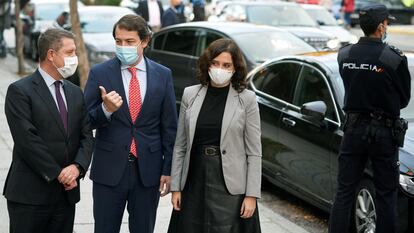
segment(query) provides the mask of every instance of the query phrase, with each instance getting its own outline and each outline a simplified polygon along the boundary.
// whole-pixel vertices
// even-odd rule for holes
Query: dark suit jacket
[[[55,102],[39,71],[35,71],[32,75],[11,84],[8,89],[6,97],[5,112],[14,142],[12,163],[6,180],[3,194],[8,200],[21,203],[38,205],[45,204],[54,204],[66,196],[71,204],[80,201],[79,185],[71,191],[64,191],[63,185],[58,182],[57,178],[63,168],[76,162],[86,171],[90,163],[93,140],[89,120],[84,103],[82,92],[79,88],[68,81],[64,80],[63,88],[65,93],[68,111],[68,133],[66,133]]]
[[[168,26],[177,24],[181,23],[185,23],[186,19],[185,20],[184,9],[184,5],[180,5],[182,6],[178,7],[177,11],[173,10],[171,7],[166,10],[162,16],[162,26],[163,28]]]
[[[135,123],[132,122],[122,80],[120,62],[116,57],[106,62],[96,65],[91,69],[85,91],[85,98],[92,125],[96,130],[96,142],[91,169],[91,179],[95,182],[106,185],[113,186],[118,184],[126,167],[132,137],[135,138],[138,157],[138,162],[140,174],[143,184],[147,187],[159,185],[161,175],[170,175],[171,167],[172,152],[175,139],[177,123],[177,113],[171,70],[146,58],[147,87],[146,94],[141,111]],[[121,95],[124,102],[120,109],[112,114],[111,119],[107,119],[102,109],[102,101],[99,86],[104,86],[107,92],[114,91]]]
[[[139,4],[137,10],[136,8],[136,13],[141,16],[148,22],[149,20],[149,16],[148,1],[141,1]],[[163,15],[164,10],[163,9],[162,3],[158,0],[157,2],[159,7],[160,13],[160,21],[161,23],[161,18]]]

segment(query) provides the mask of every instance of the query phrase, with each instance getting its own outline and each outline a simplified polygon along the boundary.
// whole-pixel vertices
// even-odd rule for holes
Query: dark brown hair
[[[130,14],[128,14],[119,19],[114,25],[112,34],[115,39],[115,32],[117,27],[129,31],[136,31],[141,41],[142,40],[143,41],[151,38],[152,34],[152,33],[148,26],[146,22],[141,16]]]
[[[230,53],[235,71],[231,79],[232,87],[239,92],[242,92],[246,87],[246,82],[245,78],[247,74],[246,64],[243,56],[238,46],[230,39],[218,39],[209,45],[207,49],[203,53],[198,60],[197,78],[201,83],[203,85],[208,85],[210,82],[210,78],[208,73],[209,69],[212,64],[213,59],[220,55],[221,53],[226,52]]]
[[[51,49],[57,51],[61,49],[63,45],[62,42],[62,38],[67,38],[75,40],[75,35],[71,32],[61,29],[51,28],[53,29],[48,29],[39,36],[38,43],[38,48],[40,61],[44,61],[46,59],[48,50]]]

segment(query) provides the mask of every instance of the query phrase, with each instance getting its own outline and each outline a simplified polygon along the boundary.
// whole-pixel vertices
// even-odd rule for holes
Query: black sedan
[[[157,62],[170,68],[173,73],[175,92],[178,102],[181,98],[185,87],[199,83],[195,78],[196,74],[197,59],[209,44],[218,39],[223,38],[228,38],[233,39],[243,52],[247,65],[249,71],[258,65],[271,58],[279,56],[297,54],[316,51],[315,49],[300,39],[286,31],[268,26],[260,26],[244,23],[227,23],[196,22],[190,23],[180,24],[165,28],[154,35],[150,45],[145,52],[146,56]]]
[[[344,87],[340,76],[335,53],[314,53],[305,55],[284,57],[271,60],[254,69],[248,76],[250,87],[256,92],[261,114],[263,155],[263,176],[272,183],[325,211],[329,211],[333,203],[337,185],[337,157],[343,133],[344,112],[342,111],[344,95]],[[402,112],[402,116],[410,121],[410,131],[408,131],[404,148],[400,148],[400,196],[399,200],[400,218],[400,232],[413,232],[414,168],[414,107],[413,100],[410,105]],[[375,232],[375,193],[372,179],[373,175],[371,164],[367,165],[363,179],[359,185],[352,218],[356,232]],[[409,54],[411,75],[414,75],[414,54]]]

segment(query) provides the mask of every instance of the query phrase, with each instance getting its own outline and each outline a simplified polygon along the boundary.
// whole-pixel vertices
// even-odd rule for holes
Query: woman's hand
[[[241,218],[250,218],[254,213],[256,206],[256,197],[250,197],[246,196],[243,201],[241,208],[240,213]]]
[[[173,191],[172,194],[172,198],[171,200],[174,210],[179,211],[181,210],[181,192],[175,191]]]

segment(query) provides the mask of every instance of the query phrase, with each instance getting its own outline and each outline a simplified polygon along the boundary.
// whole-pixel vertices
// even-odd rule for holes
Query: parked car
[[[286,31],[268,26],[260,26],[244,23],[223,23],[201,22],[193,22],[170,26],[156,33],[145,52],[146,56],[157,62],[170,68],[173,73],[175,92],[178,102],[180,101],[185,87],[198,83],[195,78],[196,74],[197,59],[209,44],[214,41],[221,38],[228,38],[233,39],[242,51],[249,70],[253,69],[257,65],[269,59],[277,56],[293,54],[304,53],[316,50],[312,47],[295,36]]]
[[[320,29],[332,34],[338,38],[342,46],[351,43],[353,44],[358,42],[358,37],[352,34],[347,30],[343,27],[339,25],[337,20],[334,17],[331,12],[328,11],[325,7],[317,5],[304,4],[300,6],[302,6],[306,11],[316,22],[319,26]]]
[[[129,14],[136,14],[130,9],[125,7],[113,6],[87,6],[78,10],[85,46],[87,50],[90,64],[93,65],[107,60],[115,56],[115,41],[112,34],[114,24],[123,16]]]
[[[256,93],[261,115],[263,159],[263,176],[272,183],[319,208],[328,212],[332,206],[336,192],[338,167],[337,158],[343,133],[344,113],[342,109],[344,100],[344,88],[337,63],[337,53],[328,52],[294,56],[288,56],[267,61],[248,74],[250,87]],[[414,103],[412,102],[402,113],[402,117],[408,119],[410,123],[405,142],[405,147],[400,149],[400,189],[399,198],[400,220],[399,225],[401,233],[413,232],[414,186]],[[362,180],[358,186],[357,194],[352,217],[354,228],[361,232],[374,232],[376,216],[375,211],[375,191],[372,178],[373,174],[371,164],[368,164]],[[414,54],[409,54],[410,59],[409,63],[411,75],[414,75]]]
[[[299,37],[314,47],[319,50],[330,49],[335,49],[339,48],[339,40],[333,35],[320,29],[316,23],[302,7],[298,4],[290,2],[281,2],[277,1],[273,2],[253,2],[248,1],[244,2],[232,2],[225,5],[220,15],[218,15],[218,21],[234,21],[254,23],[257,24],[274,26],[286,30]]]
[[[69,0],[32,0],[27,3],[20,17],[22,18],[24,25],[23,24],[24,44],[24,53],[30,57],[37,62],[38,56],[38,52],[37,43],[39,35],[47,29],[53,27],[53,24],[57,17],[64,11],[69,12]],[[78,5],[79,10],[84,6],[79,0]]]
[[[406,7],[401,0],[355,0],[355,7],[354,12],[351,16],[351,26],[359,25],[359,10],[368,5],[374,4],[378,4],[378,3],[386,5],[389,11],[389,13],[397,18],[397,24],[414,24],[414,6]],[[341,0],[334,0],[332,9],[338,11],[340,8]],[[337,15],[341,14],[338,12],[333,12]]]

